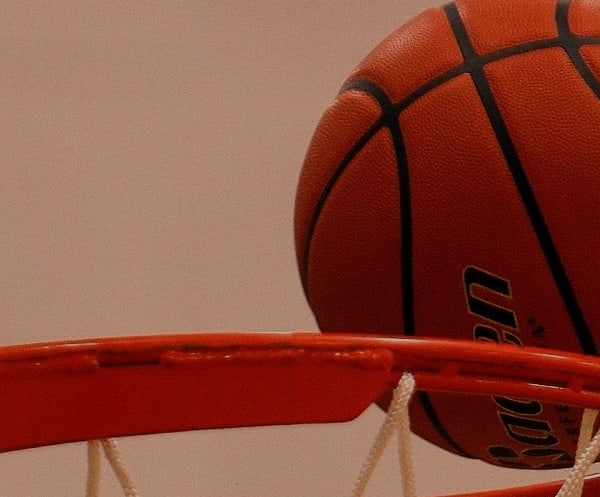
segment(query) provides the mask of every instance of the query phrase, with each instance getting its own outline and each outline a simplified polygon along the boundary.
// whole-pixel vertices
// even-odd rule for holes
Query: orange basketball
[[[600,347],[600,1],[591,0],[459,0],[427,11],[392,33],[358,65],[322,118],[312,140],[301,174],[296,201],[295,231],[298,262],[305,293],[322,331],[449,337],[562,349],[596,355]],[[455,453],[505,466],[529,468],[562,468],[572,463],[581,414],[579,409],[505,397],[468,397],[420,393],[413,402],[413,430],[424,438]]]

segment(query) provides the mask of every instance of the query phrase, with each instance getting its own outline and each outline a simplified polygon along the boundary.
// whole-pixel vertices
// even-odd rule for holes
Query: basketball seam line
[[[483,55],[475,55],[476,61],[482,66],[518,55],[540,50],[552,48],[565,48],[560,37],[544,40],[539,40],[501,49],[491,53]],[[469,65],[465,62],[437,76],[394,104],[395,112],[400,113],[428,92],[436,88],[460,75],[470,72]],[[569,39],[579,46],[596,44],[600,44],[600,38],[582,37],[571,34]]]
[[[413,278],[413,246],[412,213],[410,183],[409,166],[400,124],[392,109],[389,125],[389,129],[393,140],[398,176],[398,192],[400,207],[400,246],[401,280],[403,311],[404,333],[408,335],[415,335],[414,287]]]
[[[326,184],[321,194],[318,199],[309,221],[305,241],[303,260],[303,270],[301,276],[305,295],[310,305],[309,282],[309,271],[310,251],[313,237],[319,217],[331,191],[346,168],[354,158],[362,149],[367,142],[381,129],[384,118],[381,117],[361,136],[336,168]],[[315,316],[317,321],[319,317]]]
[[[484,72],[482,64],[478,62],[477,56],[470,41],[465,27],[455,4],[445,5],[445,10],[467,64],[471,67],[470,74],[481,99],[482,103],[500,146],[542,250],[577,336],[583,352],[587,354],[597,354],[597,350],[579,304],[575,296],[574,290],[569,280],[559,254],[546,223],[509,132]]]
[[[465,72],[470,72],[498,139],[516,184],[550,268],[577,334],[584,353],[597,354],[597,350],[558,254],[550,235],[524,170],[483,72],[483,63],[473,48],[454,4],[449,4],[444,7],[447,15],[454,16],[461,27],[456,27],[456,22],[452,25],[453,29],[458,29],[463,42],[457,37],[461,50],[466,53],[465,62],[457,68],[443,75],[445,80]],[[334,172],[322,194],[312,216],[305,248],[306,293],[308,294],[308,273],[310,249],[313,234],[322,209],[337,180],[363,146],[379,129],[385,122],[385,115],[368,130],[346,156],[343,161]],[[370,88],[369,93],[375,89],[382,94],[386,93],[374,83],[363,79],[348,83],[343,87],[344,91],[357,85],[360,80],[364,90]],[[394,107],[398,113],[401,108],[397,103]],[[441,77],[436,80],[439,85],[443,82]],[[427,84],[428,91],[436,87]],[[413,99],[409,95],[403,102]],[[560,46],[555,39],[555,46]],[[526,44],[531,48],[533,44]],[[484,60],[490,61],[490,57]],[[549,45],[547,40],[545,46]]]
[[[449,433],[439,417],[434,406],[430,396],[426,391],[419,391],[417,396],[429,420],[442,439],[447,443],[461,456],[473,459],[478,459],[460,446]]]
[[[585,61],[579,50],[582,45],[585,44],[585,39],[575,36],[570,29],[568,21],[568,13],[570,5],[570,0],[559,0],[557,4],[556,13],[556,23],[559,36],[559,42],[561,46],[566,52],[576,70],[578,71],[584,81],[594,93],[596,97],[600,99],[600,84],[595,76]]]
[[[566,37],[561,35],[559,25],[559,37],[547,40],[540,40],[502,49],[489,54],[478,56],[473,47],[455,5],[449,3],[444,8],[465,59],[464,63],[431,80],[392,106],[393,110],[393,119],[397,122],[399,113],[423,95],[461,74],[470,73],[476,86],[502,149],[522,199],[539,240],[546,237],[551,245],[550,254],[544,252],[552,271],[562,296],[572,321],[583,323],[583,338],[580,333],[581,328],[575,326],[584,352],[595,354],[596,349],[557,252],[555,248],[517,154],[483,71],[484,66],[490,63],[527,52],[556,47],[561,47],[566,50],[574,64],[578,67],[565,42]],[[388,127],[394,136],[386,110],[376,95],[385,95],[386,107],[389,100],[384,90],[375,83],[364,79],[357,79],[346,83],[340,90],[340,94],[351,89],[363,90],[377,100],[382,109],[382,115],[355,144],[336,168],[321,194],[311,217],[305,240],[304,270],[303,281],[308,299],[308,281],[310,252],[313,235],[322,210],[335,184],[347,167],[364,146],[383,126]],[[439,435],[465,456],[472,457],[456,444],[439,419],[429,397],[425,394],[419,396],[426,412]],[[575,35],[568,30],[568,40],[578,46],[585,44],[600,44],[600,38]],[[577,55],[587,71],[589,69],[577,51]],[[498,137],[498,132],[509,141],[505,142]],[[398,122],[398,138],[402,140],[400,127]],[[462,43],[456,32],[463,33]],[[517,178],[525,179],[525,183],[521,185]],[[559,264],[552,269],[553,265],[549,259]],[[526,202],[526,195],[534,205]],[[457,17],[452,25],[451,16]],[[397,144],[393,143],[397,153]]]
[[[310,241],[321,209],[331,190],[345,169],[368,140],[384,127],[388,128],[392,137],[398,177],[398,185],[399,207],[401,223],[400,229],[401,261],[401,281],[403,309],[404,333],[408,335],[415,335],[412,263],[412,217],[410,199],[410,191],[406,152],[396,112],[387,94],[373,82],[366,80],[354,80],[345,85],[341,91],[357,90],[365,93],[373,98],[378,104],[381,110],[381,116],[355,145],[340,164],[326,185],[318,201],[309,225],[310,237],[306,236]],[[305,293],[309,300],[308,278],[309,250],[307,246],[303,263],[305,270]]]
[[[355,80],[346,86],[345,90],[354,89],[363,91],[372,96],[378,103],[381,109],[382,115],[378,123],[378,127],[387,127],[390,132],[394,149],[398,179],[398,187],[400,222],[399,230],[400,234],[401,259],[400,278],[402,292],[404,333],[408,335],[415,335],[413,281],[412,240],[412,221],[410,185],[406,152],[402,135],[396,112],[390,98],[383,89],[372,82],[367,80]]]
[[[408,166],[408,162],[398,119],[398,114],[384,90],[371,81],[362,79],[363,80],[354,80],[345,85],[342,91],[355,90],[363,91],[377,101],[382,111],[382,117],[376,122],[377,129],[373,134],[383,127],[387,127],[392,135],[399,183],[398,188],[401,225],[400,229],[401,243],[401,275],[404,334],[409,335],[416,335],[414,316],[414,301],[412,247],[412,215],[411,211]],[[474,458],[453,439],[443,424],[434,407],[430,397],[426,392],[419,392],[418,398],[427,417],[442,439],[459,454],[465,457]],[[354,157],[353,156],[344,164],[348,165]],[[374,125],[369,131],[371,137]]]
[[[306,297],[309,302],[308,287],[308,264],[310,257],[310,251],[312,239],[320,214],[329,194],[342,173],[368,140],[377,133],[385,121],[385,117],[378,120],[352,148],[340,163],[325,186],[316,204],[311,217],[305,238],[303,262],[304,270],[301,275]],[[501,49],[478,57],[479,62],[482,66],[517,55],[550,48],[565,48],[561,37],[544,40],[539,40]],[[428,92],[436,88],[458,76],[469,72],[468,65],[464,63],[447,71],[421,86],[392,106],[397,115]],[[593,44],[600,44],[600,37],[581,36],[570,33],[569,39],[579,46]],[[385,93],[376,84],[368,80],[362,78],[347,82],[340,90],[340,94],[352,89],[366,89],[360,87],[360,82],[367,82],[379,91]],[[583,67],[589,70],[581,57]],[[598,88],[600,99],[600,84]]]
[[[469,66],[464,62],[459,65],[434,78],[418,88],[395,104],[394,107],[398,114],[411,105],[424,95],[456,77],[469,72]],[[480,57],[483,65],[524,53],[555,47],[560,47],[557,39],[532,42],[503,49],[497,51]]]

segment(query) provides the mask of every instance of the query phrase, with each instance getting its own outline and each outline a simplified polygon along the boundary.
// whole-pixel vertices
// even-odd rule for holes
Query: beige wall
[[[0,224],[3,238],[0,260],[0,343],[13,343],[96,336],[212,330],[274,330],[313,329],[315,325],[299,286],[292,244],[292,205],[298,171],[314,125],[347,73],[381,37],[431,1],[265,2],[226,2],[29,2],[3,2],[0,17]],[[381,417],[374,409],[357,422],[343,426],[288,428],[192,434],[127,440],[122,443],[144,496],[346,496]],[[0,496],[82,495],[83,446],[0,455]],[[505,485],[525,479],[520,473],[506,473],[447,455],[416,441],[421,491],[425,493]],[[374,483],[370,495],[397,495],[398,478],[392,449]]]

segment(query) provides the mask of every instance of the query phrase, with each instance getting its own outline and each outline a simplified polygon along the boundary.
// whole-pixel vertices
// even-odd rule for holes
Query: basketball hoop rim
[[[0,451],[108,437],[202,429],[284,424],[341,422],[354,419],[396,384],[404,371],[413,372],[418,390],[508,396],[600,409],[600,358],[565,352],[512,345],[449,339],[299,332],[295,333],[203,333],[102,338],[0,347],[0,388],[5,394],[6,403],[0,414]]]
[[[489,382],[525,383],[524,389],[568,391],[582,395],[581,399],[573,398],[574,406],[600,408],[600,358],[577,353],[526,346],[441,338],[307,332],[205,332],[200,333],[161,335],[138,335],[123,337],[109,337],[23,344],[0,347],[0,375],[24,373],[26,366],[33,366],[41,373],[49,364],[75,371],[92,363],[97,367],[149,367],[173,362],[190,363],[217,354],[225,360],[229,355],[242,352],[259,354],[292,351],[305,354],[327,352],[341,358],[344,354],[367,355],[376,351],[385,356],[391,355],[391,364],[387,365],[382,356],[373,362],[389,369],[390,386],[394,386],[402,372],[409,371],[422,380],[417,387],[426,390],[447,390],[469,393],[500,394]],[[472,391],[459,385],[463,381],[481,386]],[[559,400],[549,391],[550,397],[539,400]]]

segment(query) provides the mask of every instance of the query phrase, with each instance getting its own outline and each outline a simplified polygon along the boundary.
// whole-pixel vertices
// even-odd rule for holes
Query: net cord
[[[125,497],[139,497],[136,487],[131,476],[126,468],[117,443],[115,439],[104,439],[100,440],[87,441],[88,465],[87,481],[86,490],[86,497],[99,497],[101,472],[101,465],[100,448],[102,447],[105,455],[111,466],[113,471],[121,486]]]
[[[585,409],[583,413],[577,448],[575,461],[573,466],[570,470],[563,484],[557,493],[555,497],[581,497],[583,491],[584,481],[590,467],[595,461],[600,453],[600,428],[592,438],[592,436],[595,422],[599,411],[590,409]]]
[[[374,472],[394,431],[398,430],[400,472],[401,472],[404,497],[416,497],[416,488],[410,441],[410,422],[408,405],[415,388],[415,379],[411,373],[405,372],[394,390],[392,399],[385,419],[372,445],[355,483],[351,497],[363,497],[366,487]]]
[[[410,443],[410,420],[408,406],[410,399],[414,393],[415,383],[414,377],[409,373],[404,373],[393,393],[392,399],[385,419],[372,445],[368,455],[360,471],[350,497],[362,497],[369,482],[394,431],[398,430],[399,448],[399,460],[404,497],[416,497],[416,487],[413,461]],[[600,411],[586,408],[583,413],[574,465],[569,472],[563,484],[557,492],[555,497],[581,497],[583,490],[586,476],[591,466],[596,460],[600,454],[600,429],[593,435],[594,425]]]
[[[86,497],[99,497],[101,471],[100,446],[100,440],[91,440],[87,442],[87,474],[86,493]]]

